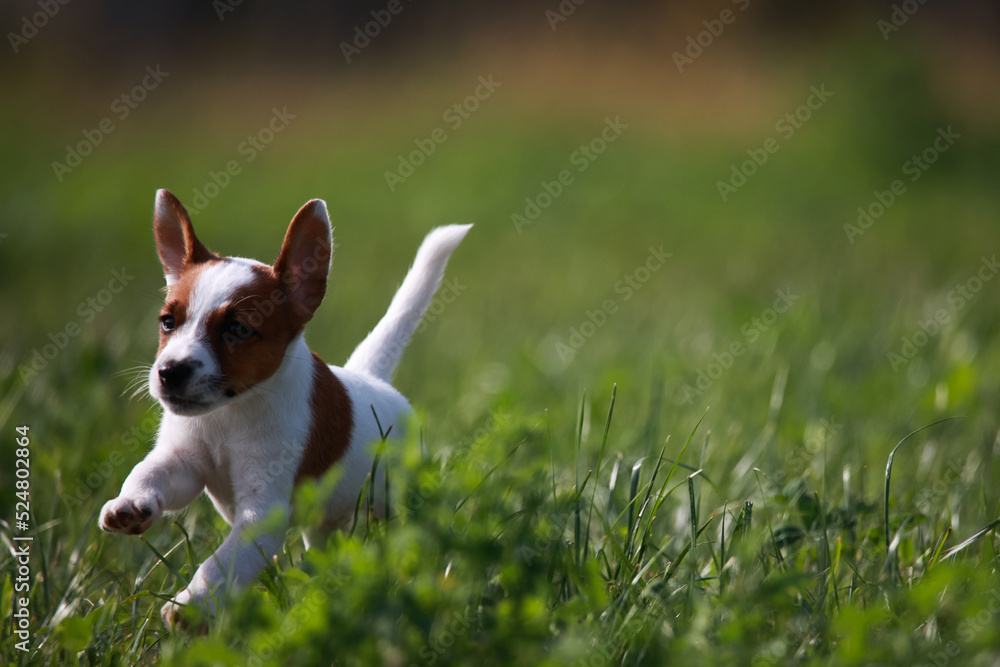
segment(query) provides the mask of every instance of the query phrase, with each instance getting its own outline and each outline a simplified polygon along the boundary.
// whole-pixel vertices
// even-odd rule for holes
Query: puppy
[[[411,406],[390,384],[390,377],[440,283],[448,258],[472,225],[453,225],[435,229],[427,236],[386,314],[341,368],[325,364],[307,345],[302,331],[324,298],[332,249],[331,228],[325,202],[312,199],[293,217],[274,266],[238,257],[222,257],[208,250],[197,238],[186,210],[169,191],[157,192],[153,225],[157,249],[166,277],[166,301],[159,318],[159,349],[149,375],[149,391],[165,408],[154,448],[129,474],[118,497],[105,503],[98,523],[104,531],[134,534],[145,532],[165,511],[181,510],[205,490],[232,530],[219,548],[196,571],[189,585],[161,609],[168,626],[177,621],[180,605],[197,604],[214,612],[213,592],[229,580],[236,586],[251,583],[283,545],[293,488],[303,478],[322,476],[333,464],[342,467],[342,477],[326,504],[324,530],[348,524],[372,463],[371,443],[381,441],[382,431],[392,425],[390,437],[398,437]],[[376,512],[383,513],[389,499],[375,495]]]

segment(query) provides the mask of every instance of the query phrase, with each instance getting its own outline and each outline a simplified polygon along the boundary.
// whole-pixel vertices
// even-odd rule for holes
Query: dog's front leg
[[[197,604],[214,614],[215,606],[210,596],[229,581],[236,587],[244,586],[253,581],[264,568],[269,560],[279,553],[283,545],[291,511],[288,496],[268,492],[258,494],[250,493],[236,499],[237,505],[231,532],[219,547],[196,571],[189,586],[176,595],[173,602],[169,602],[163,606],[161,613],[166,624],[172,627],[176,622],[182,605]]]
[[[99,525],[104,531],[131,534],[142,533],[167,510],[178,510],[188,505],[204,488],[204,479],[196,455],[161,439],[151,453],[133,469],[124,482],[119,496],[105,504],[100,515]]]

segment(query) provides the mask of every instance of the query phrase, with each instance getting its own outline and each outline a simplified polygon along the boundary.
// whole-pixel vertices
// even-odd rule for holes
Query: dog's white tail
[[[423,316],[440,284],[448,259],[473,225],[469,224],[439,227],[431,231],[420,246],[412,266],[394,297],[385,315],[367,337],[359,344],[345,364],[346,369],[362,372],[389,381],[405,348]]]

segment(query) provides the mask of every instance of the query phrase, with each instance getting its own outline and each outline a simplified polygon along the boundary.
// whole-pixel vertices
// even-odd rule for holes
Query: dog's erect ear
[[[310,320],[323,299],[326,289],[330,261],[332,254],[332,233],[326,205],[323,200],[315,199],[305,204],[293,218],[287,231],[281,250],[273,268],[275,273],[282,283],[299,325],[303,325]]]
[[[157,193],[155,204],[153,225],[158,254],[162,263],[168,286],[178,281],[184,269],[190,265],[219,258],[215,254],[208,250],[196,237],[188,214],[177,198],[167,190],[161,188]]]

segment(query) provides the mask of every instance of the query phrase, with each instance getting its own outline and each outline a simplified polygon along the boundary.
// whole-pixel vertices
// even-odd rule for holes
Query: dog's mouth
[[[164,393],[161,397],[161,402],[174,413],[179,415],[190,416],[202,414],[209,412],[217,406],[217,402],[179,397]]]
[[[218,392],[212,392],[211,396],[194,398],[184,395],[180,395],[161,389],[159,400],[173,413],[184,416],[195,416],[205,414],[214,410],[241,394],[234,388],[224,388],[220,387]]]

